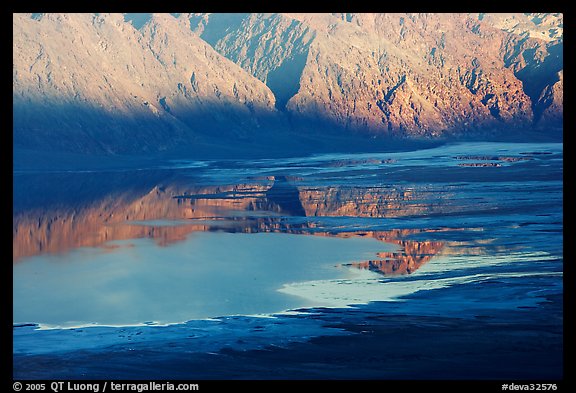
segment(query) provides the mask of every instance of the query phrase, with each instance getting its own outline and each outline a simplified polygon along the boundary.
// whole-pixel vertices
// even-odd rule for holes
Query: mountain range
[[[193,13],[163,14],[13,14],[13,141],[15,149],[85,153],[125,154],[223,148],[230,151],[244,147],[268,149],[302,148],[311,151],[337,145],[348,146],[351,139],[363,144],[385,144],[392,140],[444,140],[454,138],[485,138],[513,136],[522,140],[534,138],[561,138],[563,123],[563,14],[495,14],[473,13],[401,14]]]

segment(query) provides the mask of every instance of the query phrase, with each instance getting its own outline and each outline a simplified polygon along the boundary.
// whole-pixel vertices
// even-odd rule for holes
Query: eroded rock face
[[[376,135],[430,138],[500,132],[511,128],[545,130],[563,125],[563,14],[449,14],[13,14],[14,47],[13,56],[14,142],[19,147],[55,147],[76,151],[89,149],[113,152],[156,151],[202,142],[217,143],[258,140],[277,133],[294,138],[312,133],[340,131]]]
[[[497,16],[469,14],[361,14],[329,15],[289,14],[283,17],[296,21],[283,30],[276,15],[248,15],[232,27],[228,27],[223,38],[213,41],[217,51],[235,61],[247,71],[263,80],[261,67],[255,66],[267,63],[270,42],[276,42],[283,36],[290,49],[299,44],[300,53],[307,51],[307,59],[301,73],[299,91],[287,102],[286,111],[307,119],[316,119],[347,128],[379,133],[418,135],[434,135],[478,128],[510,126],[526,127],[539,120],[539,116],[550,104],[539,99],[539,95],[556,82],[558,69],[562,67],[562,57],[557,53],[562,41],[562,15],[546,15],[534,16],[510,14],[507,20]],[[269,40],[259,40],[262,23],[274,25]],[[231,36],[244,38],[242,49],[235,50]],[[548,35],[542,35],[544,19],[551,27]],[[287,34],[296,27],[307,34]],[[526,72],[542,65],[547,63],[546,69]],[[210,16],[206,16],[206,26],[210,28]],[[522,20],[511,28],[510,21]]]
[[[38,20],[24,14],[14,14],[13,82],[15,143],[22,146],[60,145],[71,150],[96,149],[119,152],[168,149],[183,143],[193,143],[212,133],[240,138],[256,131],[264,117],[273,115],[275,97],[264,84],[218,53],[189,29],[188,25],[167,14],[153,15],[147,20],[136,23],[120,14],[47,14]]]

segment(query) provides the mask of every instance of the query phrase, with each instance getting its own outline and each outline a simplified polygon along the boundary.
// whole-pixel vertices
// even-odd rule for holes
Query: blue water
[[[335,238],[274,233],[245,234],[236,233],[198,232],[169,247],[160,246],[150,239],[135,239],[111,242],[106,244],[115,248],[84,247],[61,255],[44,255],[32,257],[14,266],[14,323],[37,323],[44,327],[76,327],[96,325],[120,326],[139,325],[149,322],[160,324],[180,323],[195,319],[202,319],[233,315],[253,315],[277,313],[296,308],[326,305],[321,302],[313,302],[277,291],[286,283],[317,279],[354,278],[356,271],[337,266],[373,256],[380,251],[397,248],[369,238],[340,239]]]
[[[540,323],[539,308],[563,292],[563,144],[459,143],[409,153],[339,154],[272,160],[167,161],[147,170],[85,173],[65,172],[14,174],[14,355],[67,353],[139,347],[164,339],[195,341],[186,351],[214,354],[223,348],[250,349],[307,341],[311,337],[352,334],[312,316],[329,308],[337,315],[342,310],[392,315],[447,316],[473,319],[516,310],[534,310],[534,324]]]

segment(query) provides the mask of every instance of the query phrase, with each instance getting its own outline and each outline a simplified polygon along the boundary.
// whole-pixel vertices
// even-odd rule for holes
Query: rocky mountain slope
[[[247,74],[232,62],[219,54],[189,29],[188,25],[169,15],[154,15],[138,29],[122,14],[97,15],[81,14],[46,15],[35,19],[26,15],[14,15],[14,118],[15,142],[26,146],[63,144],[65,148],[91,148],[115,151],[136,151],[142,149],[164,149],[202,139],[207,134],[229,135],[239,138],[260,128],[258,121],[273,115],[275,97],[263,83]]]
[[[13,14],[13,78],[14,146],[29,149],[112,152],[117,153],[171,150],[188,146],[204,146],[290,143],[314,135],[317,141],[325,135],[394,136],[404,138],[438,138],[501,134],[519,129],[545,134],[563,127],[563,14],[175,14]]]

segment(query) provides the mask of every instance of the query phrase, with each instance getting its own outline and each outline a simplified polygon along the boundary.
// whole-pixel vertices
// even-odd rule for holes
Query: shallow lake
[[[458,143],[419,151],[360,154],[336,154],[268,160],[172,160],[148,168],[95,171],[14,172],[13,218],[14,352],[28,354],[79,350],[123,342],[112,326],[139,329],[141,340],[165,325],[165,335],[177,336],[192,326],[203,341],[198,351],[216,351],[225,343],[234,347],[248,346],[250,333],[239,326],[258,316],[262,330],[270,329],[265,343],[305,340],[311,336],[339,334],[309,318],[309,313],[325,306],[339,312],[359,305],[379,304],[379,312],[407,315],[457,315],[462,318],[484,317],[498,310],[536,309],[552,295],[562,293],[563,259],[563,144],[491,143]],[[87,327],[82,340],[63,340],[61,335],[80,327]],[[97,343],[89,338],[91,329],[103,339]],[[278,329],[282,315],[290,316]],[[482,284],[482,291],[468,291]]]

